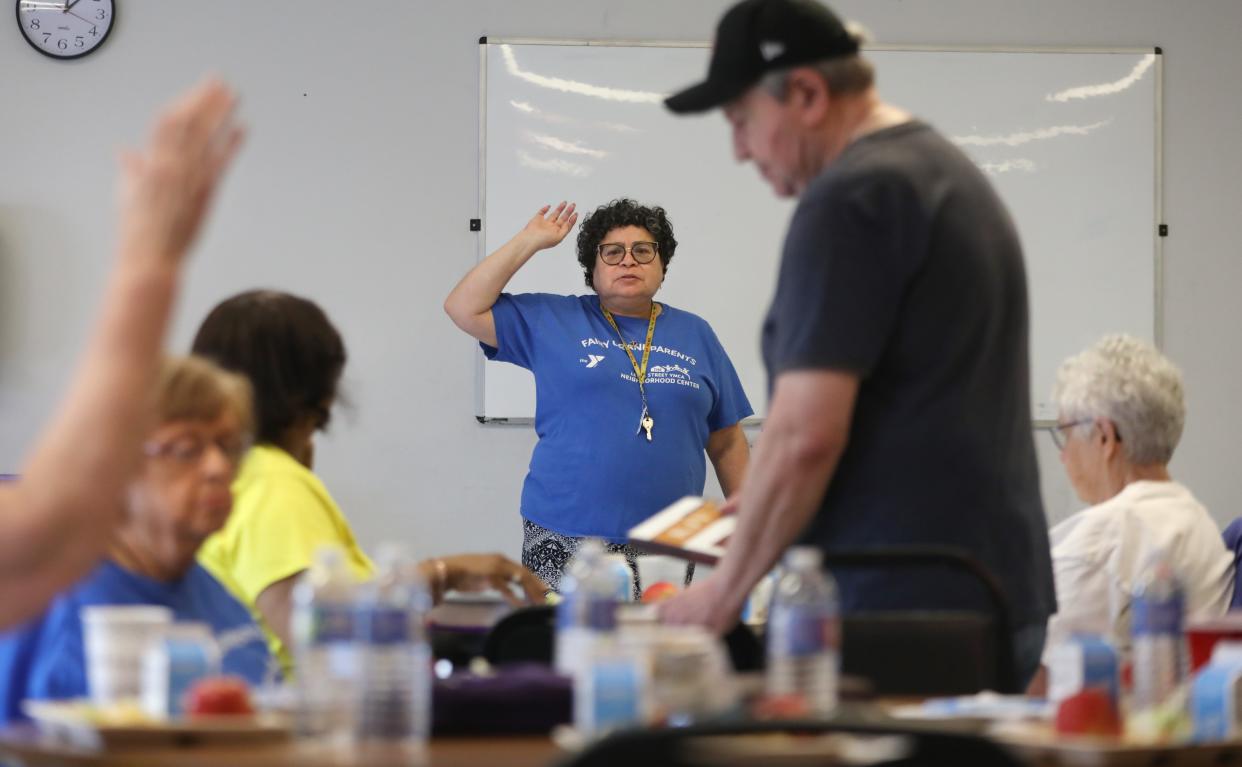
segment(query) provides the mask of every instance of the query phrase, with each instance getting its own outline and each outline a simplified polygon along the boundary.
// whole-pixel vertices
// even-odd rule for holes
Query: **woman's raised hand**
[[[179,262],[196,238],[221,178],[240,146],[243,132],[235,117],[236,95],[222,83],[212,78],[188,92],[161,113],[145,147],[122,153],[121,210],[121,236],[125,246]]]
[[[535,250],[541,250],[553,247],[561,242],[577,222],[578,216],[575,210],[576,204],[562,202],[554,208],[549,205],[543,206],[527,224],[521,233],[527,244]]]

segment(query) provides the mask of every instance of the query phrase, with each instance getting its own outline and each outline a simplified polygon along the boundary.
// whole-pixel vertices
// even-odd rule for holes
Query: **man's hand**
[[[694,583],[683,592],[659,604],[660,619],[665,623],[702,625],[720,636],[726,633],[738,622],[747,594],[731,594],[719,571],[714,573],[702,581]]]

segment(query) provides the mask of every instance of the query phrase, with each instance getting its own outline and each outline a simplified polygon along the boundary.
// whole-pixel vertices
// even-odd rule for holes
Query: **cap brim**
[[[667,108],[674,113],[683,114],[699,113],[721,107],[744,93],[750,84],[724,84],[707,80],[666,98],[664,102]]]

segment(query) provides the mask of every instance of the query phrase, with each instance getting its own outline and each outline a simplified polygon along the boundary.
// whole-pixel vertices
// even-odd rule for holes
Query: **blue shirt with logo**
[[[503,294],[492,309],[499,347],[482,346],[487,358],[512,363],[533,371],[536,385],[535,429],[538,437],[522,492],[521,513],[532,522],[564,535],[598,537],[614,542],[625,542],[627,530],[683,496],[703,493],[706,472],[705,449],[710,433],[734,425],[753,412],[734,367],[708,323],[696,315],[662,304],[652,340],[645,389],[654,426],[650,443],[639,431],[643,403],[634,369],[617,333],[605,319],[596,295]],[[641,365],[649,319],[614,316],[623,336]]]
[[[0,723],[24,718],[19,707],[23,699],[62,699],[88,696],[88,689],[81,608],[90,605],[162,605],[172,610],[175,620],[208,623],[220,644],[230,648],[222,658],[222,672],[242,677],[254,687],[262,683],[268,668],[269,655],[264,636],[246,608],[196,562],[181,579],[171,582],[156,581],[105,561],[81,582],[54,600],[44,615],[0,636]]]

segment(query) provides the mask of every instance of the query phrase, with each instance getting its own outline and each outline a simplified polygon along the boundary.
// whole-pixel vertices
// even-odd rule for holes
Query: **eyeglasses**
[[[618,265],[623,261],[627,251],[632,255],[635,261],[640,264],[649,263],[655,259],[659,251],[658,243],[641,241],[634,243],[627,248],[623,243],[601,243],[597,248],[598,257],[607,265]]]
[[[251,446],[251,441],[247,439],[227,439],[205,440],[196,436],[184,436],[163,443],[149,442],[143,446],[144,454],[151,458],[166,458],[183,465],[192,465],[201,460],[209,446],[215,446],[231,464],[238,464]]]
[[[1084,418],[1066,423],[1058,423],[1049,429],[1050,435],[1054,444],[1059,451],[1064,451],[1068,441],[1067,430],[1071,429],[1077,426],[1094,422],[1094,418]]]

